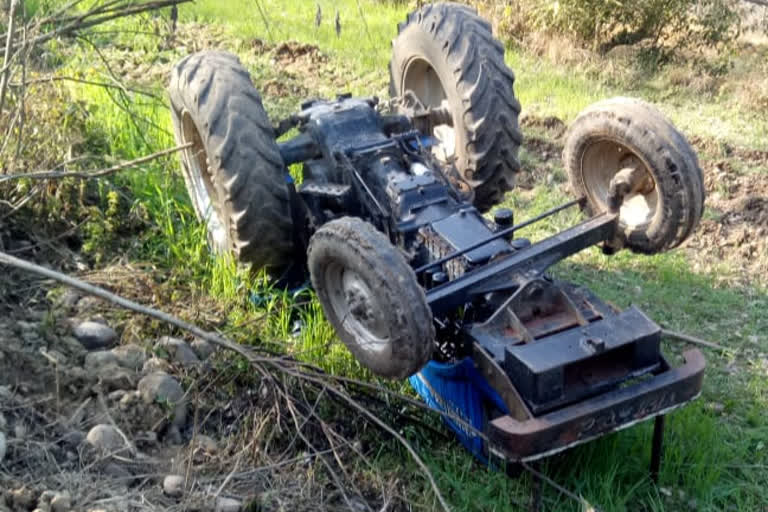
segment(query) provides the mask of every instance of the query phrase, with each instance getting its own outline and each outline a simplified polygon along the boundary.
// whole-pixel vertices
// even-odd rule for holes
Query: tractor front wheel
[[[702,172],[696,155],[686,139],[659,110],[644,102],[629,98],[614,98],[594,104],[581,113],[570,127],[567,135],[563,157],[572,188],[579,195],[586,197],[589,213],[596,214],[609,210],[611,182],[620,173],[631,178],[631,189],[624,199],[619,211],[619,239],[624,246],[638,253],[653,254],[674,248],[687,239],[698,224],[704,209],[704,188]]]
[[[324,224],[311,238],[308,259],[311,281],[327,318],[342,341],[361,364],[380,376],[393,379],[406,378],[419,371],[429,360],[434,348],[435,333],[431,311],[427,304],[424,291],[419,285],[413,271],[397,248],[392,245],[387,237],[368,223],[357,218],[345,217]]]

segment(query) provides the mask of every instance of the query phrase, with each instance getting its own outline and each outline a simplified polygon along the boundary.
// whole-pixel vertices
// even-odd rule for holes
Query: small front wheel
[[[586,197],[590,213],[600,213],[609,210],[611,182],[620,173],[630,177],[631,187],[619,210],[619,236],[623,245],[638,253],[654,254],[674,248],[687,239],[697,226],[704,209],[704,188],[702,172],[696,155],[684,136],[654,107],[639,100],[628,98],[614,98],[593,104],[579,115],[569,129],[564,150],[564,164],[575,192]]]
[[[435,333],[432,316],[423,290],[419,285],[413,271],[401,253],[390,243],[389,239],[370,224],[357,218],[346,217],[326,223],[314,234],[310,242],[308,261],[312,283],[327,318],[335,329],[339,337],[361,364],[380,376],[393,379],[406,378],[419,371],[428,361],[433,352]]]

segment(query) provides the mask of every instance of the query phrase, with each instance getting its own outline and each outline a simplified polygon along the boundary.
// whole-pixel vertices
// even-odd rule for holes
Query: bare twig
[[[38,180],[49,179],[77,178],[82,179],[88,179],[107,176],[126,169],[132,168],[168,155],[177,152],[184,150],[192,146],[192,142],[184,145],[164,150],[156,153],[132,160],[124,162],[108,168],[90,172],[72,171],[73,172],[61,171],[45,171],[15,174],[6,176],[0,176],[0,183],[10,180],[23,179],[34,179]]]
[[[717,350],[726,351],[734,349],[703,340],[697,337],[674,331],[663,329],[662,334],[666,336],[690,343],[701,346]]]
[[[0,71],[0,115],[2,115],[10,70],[11,51],[13,44],[15,14],[19,4],[19,0],[11,0],[9,14],[9,25],[6,40],[2,71]]]

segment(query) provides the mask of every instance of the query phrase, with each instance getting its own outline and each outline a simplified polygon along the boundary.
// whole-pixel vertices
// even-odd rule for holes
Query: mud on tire
[[[435,332],[432,317],[423,289],[419,285],[413,271],[397,248],[392,245],[387,237],[368,223],[358,218],[345,217],[324,224],[311,238],[308,258],[311,281],[327,318],[342,341],[363,366],[380,376],[395,379],[405,378],[419,371],[428,361],[434,349]]]
[[[518,154],[522,139],[518,118],[521,106],[514,94],[514,74],[504,63],[504,49],[501,43],[493,37],[490,24],[478,16],[474,9],[455,3],[427,4],[408,15],[406,21],[398,26],[398,34],[393,43],[393,54],[390,66],[390,93],[392,97],[400,97],[410,89],[426,107],[438,107],[446,101],[452,114],[454,139],[444,146],[452,145],[458,171],[475,190],[475,205],[482,210],[487,210],[502,199],[505,192],[514,187],[516,173],[520,170]]]
[[[679,245],[688,238],[700,221],[703,212],[705,195],[702,172],[696,155],[687,140],[660,111],[645,102],[630,98],[614,98],[593,104],[579,115],[568,130],[563,157],[565,166],[572,187],[577,194],[586,196],[588,210],[593,214],[608,210],[606,199],[610,180],[628,161],[637,162],[643,167],[649,179],[647,187],[627,198],[620,212],[621,235],[626,246],[635,252],[650,254],[666,251]]]
[[[292,221],[289,192],[283,162],[267,115],[249,74],[234,55],[221,52],[201,52],[184,58],[173,68],[169,90],[173,123],[178,145],[192,143],[192,147],[182,153],[182,172],[196,213],[207,225],[210,245],[217,253],[233,252],[238,261],[259,267],[282,268],[289,264],[293,248]]]

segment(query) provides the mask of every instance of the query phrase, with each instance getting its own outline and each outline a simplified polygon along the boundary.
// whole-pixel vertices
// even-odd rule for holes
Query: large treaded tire
[[[690,236],[700,221],[704,208],[705,193],[702,170],[695,152],[685,138],[660,111],[648,103],[632,98],[617,97],[596,103],[581,113],[569,128],[563,155],[564,163],[572,187],[577,194],[587,196],[589,213],[599,213],[606,210],[603,194],[605,187],[594,185],[596,178],[589,178],[590,173],[603,173],[605,182],[610,176],[599,169],[589,169],[588,150],[606,142],[621,147],[641,160],[654,182],[657,196],[655,209],[646,222],[629,226],[620,215],[621,235],[626,246],[637,253],[653,254],[669,250],[680,245]],[[609,162],[616,158],[608,156],[597,161]]]
[[[389,239],[370,224],[358,218],[345,217],[325,223],[311,238],[308,259],[311,281],[327,318],[341,340],[363,366],[380,376],[393,379],[403,379],[417,372],[428,362],[435,348],[435,331],[431,312],[423,289],[418,283],[414,272],[398,249],[392,245]]]
[[[514,94],[514,74],[504,63],[504,46],[493,36],[490,24],[479,16],[474,9],[455,3],[427,4],[408,15],[406,21],[398,25],[398,35],[393,42],[393,54],[390,66],[390,93],[392,97],[401,97],[405,91],[409,73],[420,71],[412,63],[424,61],[432,68],[439,79],[452,113],[455,136],[455,153],[457,170],[475,189],[475,205],[482,210],[486,210],[501,201],[505,192],[513,188],[516,174],[520,168],[518,154],[522,139],[518,118],[521,108]],[[418,98],[429,107],[425,98]]]
[[[249,74],[234,55],[221,52],[202,52],[182,58],[173,68],[169,89],[173,122],[178,145],[193,142],[193,147],[182,153],[182,172],[197,215],[207,224],[210,246],[218,253],[233,253],[238,261],[276,270],[289,266],[293,249],[292,220],[289,191],[284,166],[270,122]]]

